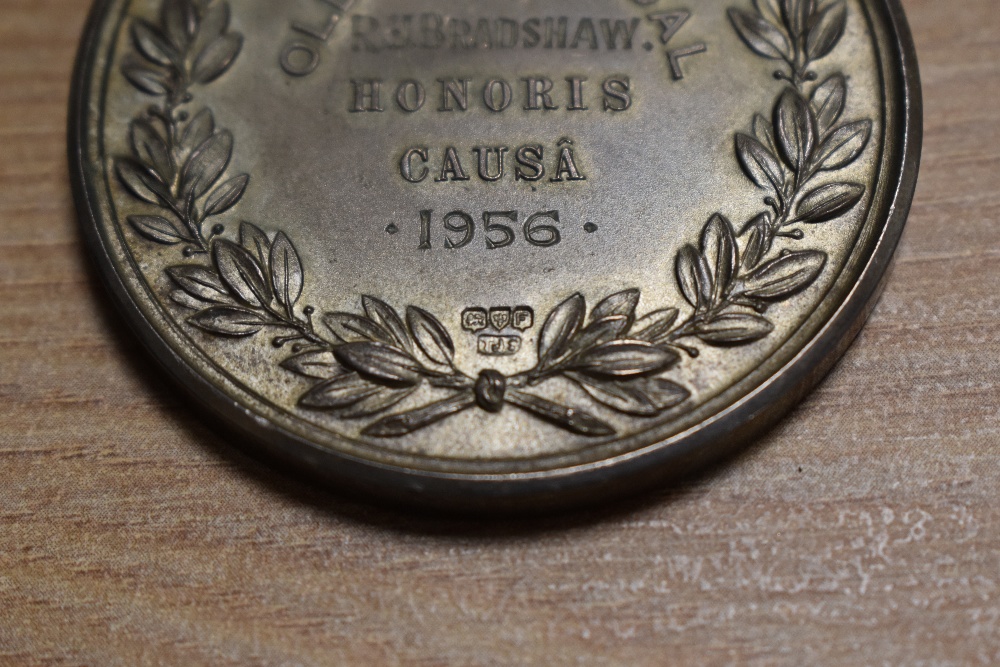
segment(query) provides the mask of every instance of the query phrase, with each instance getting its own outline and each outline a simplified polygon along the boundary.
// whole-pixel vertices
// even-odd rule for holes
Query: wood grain
[[[0,607],[0,665],[684,665],[964,665],[1000,663],[1000,155],[1000,8],[994,0],[906,0],[921,62],[926,107],[924,157],[918,192],[891,281],[869,325],[837,369],[795,413],[742,456],[686,484],[604,512],[491,525],[394,514],[297,483],[240,454],[165,383],[113,312],[81,248],[68,186],[64,126],[71,64],[88,3],[84,0],[0,0]]]

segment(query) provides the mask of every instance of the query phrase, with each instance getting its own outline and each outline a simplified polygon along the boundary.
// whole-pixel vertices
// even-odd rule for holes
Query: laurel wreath
[[[540,332],[535,366],[510,378],[492,369],[468,376],[455,365],[455,345],[446,327],[433,314],[410,304],[402,315],[386,302],[371,296],[362,296],[360,313],[330,312],[317,316],[313,306],[300,307],[305,278],[300,257],[288,236],[243,221],[233,238],[226,238],[226,225],[211,222],[238,204],[251,181],[247,173],[224,178],[233,155],[233,134],[218,128],[208,107],[191,116],[192,90],[220,78],[238,58],[244,38],[229,30],[230,6],[223,0],[162,0],[158,24],[137,18],[130,26],[134,50],[122,63],[122,74],[140,91],[161,100],[130,122],[131,155],[118,158],[114,167],[123,186],[151,210],[126,218],[136,233],[155,243],[182,246],[184,257],[205,259],[165,269],[173,284],[172,301],[192,311],[187,323],[208,334],[237,338],[274,330],[274,346],[293,350],[280,366],[311,383],[297,401],[300,409],[326,412],[342,420],[378,418],[361,429],[363,435],[385,438],[406,435],[475,406],[494,413],[509,404],[576,434],[593,437],[614,435],[615,429],[592,413],[546,399],[531,390],[554,378],[569,380],[606,408],[635,417],[654,417],[689,400],[691,391],[664,376],[687,358],[699,357],[694,341],[717,347],[745,346],[766,338],[775,328],[765,315],[771,307],[800,293],[819,277],[828,259],[823,250],[775,250],[776,242],[803,240],[805,226],[835,221],[856,207],[865,193],[865,186],[847,181],[810,186],[817,175],[846,168],[863,153],[873,128],[869,119],[838,124],[846,103],[847,85],[844,75],[836,72],[817,85],[812,65],[832,52],[844,34],[847,18],[846,0],[753,0],[755,11],[729,9],[731,23],[748,48],[761,57],[782,63],[774,77],[784,83],[769,118],[755,114],[750,131],[735,133],[735,153],[748,179],[766,193],[764,210],[737,229],[722,213],[712,216],[703,227],[698,243],[685,245],[676,256],[675,277],[686,306],[665,308],[637,317],[640,289],[619,291],[589,309],[582,294],[572,294],[549,313]],[[448,397],[394,414],[391,409],[426,386],[446,391]]]

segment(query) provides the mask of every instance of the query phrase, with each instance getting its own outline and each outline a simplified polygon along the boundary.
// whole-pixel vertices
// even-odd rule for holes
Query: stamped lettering
[[[606,438],[617,434],[611,415],[650,419],[685,407],[693,392],[674,371],[684,363],[694,363],[704,347],[747,347],[769,338],[776,328],[771,309],[788,308],[825,273],[829,257],[826,248],[798,246],[814,225],[841,222],[861,204],[869,188],[844,171],[866,152],[874,123],[864,118],[850,120],[848,75],[817,68],[846,34],[847,5],[841,0],[826,3],[792,2],[797,11],[776,13],[769,2],[730,8],[728,20],[749,51],[780,66],[760,84],[774,86],[774,102],[729,133],[745,187],[760,190],[762,202],[747,219],[714,213],[673,257],[674,300],[640,310],[640,288],[619,289],[592,305],[569,285],[556,286],[535,340],[532,360],[508,376],[493,368],[466,369],[448,327],[432,312],[412,303],[394,305],[374,296],[361,296],[349,312],[311,305],[306,279],[309,266],[278,219],[261,228],[235,212],[251,182],[234,153],[237,138],[194,100],[199,88],[224,76],[238,58],[244,39],[228,27],[228,4],[220,0],[162,0],[162,26],[138,21],[134,50],[120,65],[121,75],[153,104],[137,105],[123,153],[114,158],[115,185],[125,198],[128,239],[182,248],[183,262],[164,268],[172,307],[207,340],[249,339],[265,332],[273,348],[293,348],[279,363],[303,382],[293,409],[343,420],[365,420],[358,435],[374,439],[403,437],[475,407],[494,414],[510,406],[584,438]],[[457,18],[416,14],[391,17],[351,16],[351,37],[358,53],[427,48],[456,50],[523,48],[611,51],[632,50],[641,21],[553,17],[521,20]],[[564,185],[589,179],[576,143],[568,137],[549,145],[505,145],[487,140],[416,145],[392,156],[405,183],[502,187],[522,181]],[[500,205],[495,209],[426,209],[419,212],[419,249],[498,255],[518,244],[547,249],[561,243],[564,225],[557,209],[522,211]],[[474,81],[443,76],[433,93],[416,77],[385,83],[374,77],[351,80],[348,110],[363,122],[391,109],[407,115],[431,109],[456,116],[472,108]],[[465,309],[460,320],[480,356],[514,356],[524,351],[524,333],[536,324],[531,307],[505,305]],[[520,79],[519,112],[535,117],[593,109],[585,77],[528,75]],[[331,39],[354,3],[323,1],[325,23],[293,25],[297,38],[284,49],[281,67],[295,78],[316,70],[320,44]],[[625,112],[636,105],[630,78],[618,74],[602,81],[603,110]],[[500,78],[484,81],[482,100],[490,114],[515,108],[514,81]],[[678,11],[648,16],[659,40],[669,47],[691,15]],[[667,52],[674,79],[682,78],[681,59],[703,51],[704,43],[687,43]],[[577,389],[575,394],[543,394],[541,386],[556,379]],[[167,58],[158,46],[170,34],[178,57]],[[392,222],[386,232],[402,231]]]
[[[446,49],[455,51],[509,49],[541,49],[632,50],[635,37],[641,22],[641,18],[598,18],[538,17],[521,20],[491,17],[463,17],[433,13],[421,13],[383,16],[357,15],[352,17],[352,50],[376,53],[388,50],[411,49]]]
[[[420,111],[446,113],[461,113],[477,108],[499,114],[510,109],[528,111],[589,111],[593,108],[609,112],[621,112],[631,109],[633,93],[630,77],[615,74],[606,77],[591,86],[586,76],[570,75],[560,78],[540,75],[511,80],[496,78],[480,81],[464,78],[439,78],[433,81],[407,79],[397,82],[387,82],[377,77],[350,79],[347,88],[348,110],[354,113],[386,111],[386,103],[391,97],[393,110],[410,114]],[[426,104],[428,99],[437,99],[441,102],[436,106]],[[305,58],[306,54],[292,54],[296,58]],[[515,105],[515,94],[521,103]]]
[[[552,183],[563,183],[587,180],[571,139],[563,138],[547,149],[543,144],[533,144],[516,147],[479,145],[463,151],[453,146],[434,148],[422,146],[407,149],[399,160],[399,173],[403,180],[411,184],[461,182],[476,179],[485,182],[508,180],[535,182],[545,179]]]
[[[532,246],[544,248],[558,245],[562,237],[560,229],[560,213],[556,210],[535,212],[522,219],[520,212],[516,211],[485,211],[481,213],[482,243],[487,250],[495,250],[511,246],[518,242],[524,242]],[[443,229],[443,249],[457,250],[470,245],[477,237],[477,223],[472,214],[461,210],[454,210],[444,215],[440,222]],[[420,212],[420,237],[418,250],[430,250],[438,246],[434,229],[434,211],[429,209]]]
[[[529,306],[519,306],[515,307],[493,307],[488,309],[480,307],[467,308],[461,315],[462,329],[476,336],[476,350],[479,355],[490,357],[515,356],[522,348],[523,339],[521,334],[534,327],[534,312]],[[488,329],[490,333],[480,333]]]

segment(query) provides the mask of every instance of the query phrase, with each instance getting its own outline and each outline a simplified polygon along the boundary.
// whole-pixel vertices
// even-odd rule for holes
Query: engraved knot
[[[478,378],[475,387],[475,394],[478,405],[483,409],[490,412],[497,413],[502,410],[507,386],[507,378],[501,373],[494,370],[482,370]]]

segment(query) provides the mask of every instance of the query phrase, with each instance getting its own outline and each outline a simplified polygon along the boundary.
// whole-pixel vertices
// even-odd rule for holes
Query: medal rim
[[[76,207],[85,244],[117,309],[162,369],[209,415],[219,417],[252,448],[275,463],[294,468],[320,480],[372,496],[405,503],[459,511],[500,511],[577,506],[640,490],[679,477],[732,454],[794,407],[832,368],[857,336],[883,288],[915,192],[922,141],[922,99],[915,47],[899,0],[865,0],[865,9],[878,15],[869,25],[878,25],[889,34],[871,38],[878,43],[880,67],[895,76],[890,88],[883,77],[884,144],[877,177],[884,201],[874,200],[865,220],[884,219],[878,239],[866,241],[873,249],[862,257],[850,290],[793,356],[752,390],[688,430],[605,459],[544,470],[518,471],[506,461],[508,471],[474,473],[424,469],[369,459],[313,442],[246,408],[181,355],[144,312],[117,267],[101,227],[101,213],[90,190],[88,174],[99,167],[87,166],[91,100],[98,50],[114,0],[97,0],[92,7],[77,57],[70,98],[68,144],[70,173]],[[760,373],[757,369],[696,409],[700,412]],[[789,340],[767,358],[789,345],[816,314],[814,309]],[[649,440],[656,427],[620,440]],[[858,251],[855,246],[841,270],[842,275]],[[882,184],[889,163],[891,182]]]

